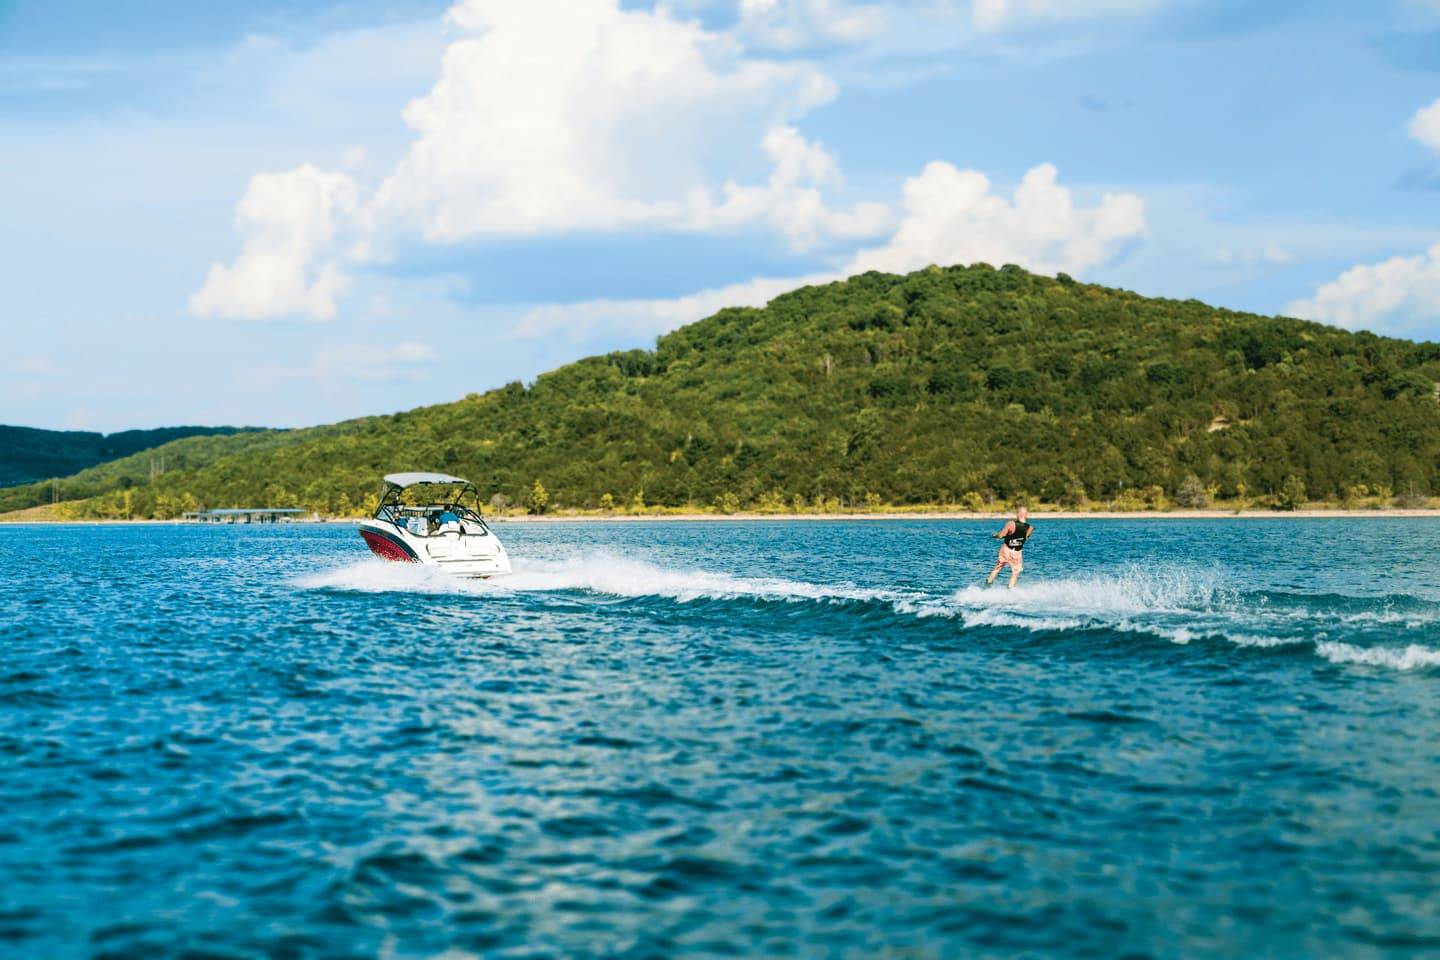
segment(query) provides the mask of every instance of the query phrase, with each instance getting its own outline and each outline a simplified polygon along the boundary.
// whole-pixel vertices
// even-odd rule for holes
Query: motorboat
[[[386,475],[379,505],[373,517],[360,522],[360,534],[375,555],[388,560],[424,564],[456,576],[485,578],[512,573],[507,551],[481,515],[480,493],[470,481],[446,474],[414,472]]]

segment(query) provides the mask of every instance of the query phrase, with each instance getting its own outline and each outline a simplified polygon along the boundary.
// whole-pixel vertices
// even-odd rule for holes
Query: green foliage
[[[32,482],[53,477],[67,476],[97,464],[123,457],[189,436],[231,435],[240,432],[240,428],[186,426],[144,430],[123,431],[107,435],[82,431],[57,431],[25,427],[0,425],[0,487]]]
[[[1209,506],[1211,501],[1209,493],[1204,484],[1194,473],[1186,475],[1177,489],[1175,496],[1175,503],[1182,508],[1197,509]]]
[[[1430,494],[1440,486],[1440,412],[1432,392],[1440,376],[1440,347],[1220,309],[976,264],[896,276],[874,272],[780,296],[763,309],[728,309],[660,338],[655,348],[586,358],[541,376],[446,404],[307,430],[190,438],[166,445],[176,459],[168,474],[150,480],[145,454],[86,471],[59,483],[77,515],[125,511],[120,480],[129,477],[134,516],[167,515],[185,496],[205,507],[296,505],[329,515],[372,510],[382,473],[402,470],[444,470],[474,479],[483,495],[531,505],[536,476],[546,478],[547,506],[603,506],[607,492],[627,510],[725,507],[727,494],[743,509],[852,510],[875,499],[896,506],[957,502],[972,510],[1016,502],[1088,502],[1143,509],[1179,501],[1190,477],[1225,498],[1282,499],[1292,475],[1310,499],[1339,500],[1355,485]],[[50,502],[49,483],[0,491],[0,511]]]
[[[1275,499],[1275,509],[1291,511],[1303,506],[1306,500],[1306,488],[1303,480],[1297,475],[1292,474],[1286,477]]]
[[[550,496],[543,484],[537,479],[533,484],[525,499],[527,509],[532,514],[540,515],[546,512],[550,502]]]
[[[1395,505],[1405,509],[1418,509],[1428,506],[1428,498],[1412,484],[1410,488],[1395,498]]]
[[[1057,501],[1061,506],[1072,509],[1084,506],[1087,501],[1087,492],[1083,483],[1078,479],[1072,476],[1067,480]]]

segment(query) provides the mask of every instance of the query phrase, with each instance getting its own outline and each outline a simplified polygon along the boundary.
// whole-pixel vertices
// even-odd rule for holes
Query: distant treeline
[[[137,457],[61,482],[62,494],[89,499],[69,509],[78,515],[168,516],[192,506],[300,506],[332,515],[362,512],[373,502],[382,472],[436,468],[470,477],[494,500],[540,509],[651,505],[708,509],[809,509],[884,503],[981,505],[1023,499],[1065,505],[1199,505],[1210,499],[1288,506],[1305,501],[1426,496],[1440,488],[1440,347],[1131,293],[981,264],[894,276],[875,272],[781,296],[763,309],[728,309],[661,338],[656,347],[587,358],[537,378],[441,405],[315,429],[188,439],[172,445],[178,467],[151,482]],[[0,508],[49,502],[47,486],[0,492]]]
[[[32,482],[53,477],[67,476],[97,464],[160,446],[174,440],[191,436],[231,435],[248,428],[183,426],[144,430],[130,430],[110,434],[82,431],[61,431],[15,426],[0,425],[0,487]]]

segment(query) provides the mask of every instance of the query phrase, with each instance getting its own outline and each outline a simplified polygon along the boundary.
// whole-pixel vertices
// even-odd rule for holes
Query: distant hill
[[[109,434],[79,431],[59,431],[17,426],[0,425],[0,486],[10,486],[55,477],[68,476],[86,468],[189,436],[231,435],[247,428],[185,426],[125,431]]]
[[[1096,499],[1127,506],[1211,496],[1260,502],[1435,492],[1440,460],[1440,347],[1133,293],[980,264],[895,275],[872,273],[783,295],[761,309],[731,308],[660,338],[656,348],[590,357],[541,376],[451,403],[313,429],[184,440],[168,445],[178,466],[151,483],[142,457],[89,471],[61,484],[62,496],[92,498],[71,508],[76,515],[171,515],[188,504],[301,506],[327,513],[357,513],[373,501],[382,472],[437,468],[473,478],[485,493],[523,503],[538,480],[554,506],[592,507],[614,503],[775,508],[802,503],[977,503],[1018,498],[1077,504]],[[48,487],[0,491],[0,510],[48,501]]]

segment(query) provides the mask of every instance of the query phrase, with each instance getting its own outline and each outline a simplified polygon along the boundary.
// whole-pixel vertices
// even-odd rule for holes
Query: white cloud
[[[1408,132],[1412,138],[1424,145],[1433,152],[1440,153],[1440,98],[1413,114],[1408,126]]]
[[[366,344],[326,344],[317,351],[308,363],[298,366],[275,365],[249,370],[249,379],[265,386],[283,381],[304,380],[322,383],[334,383],[346,380],[373,381],[419,380],[424,378],[424,367],[438,358],[436,352],[429,344],[417,341],[405,341],[392,345],[378,346]]]
[[[662,333],[713,314],[726,306],[761,306],[780,294],[806,285],[832,282],[870,269],[903,274],[930,264],[1015,263],[1040,273],[1077,272],[1109,262],[1145,230],[1143,200],[1132,194],[1106,194],[1095,208],[1077,208],[1069,191],[1056,183],[1056,168],[1047,164],[1032,169],[1015,192],[1013,203],[991,193],[988,179],[976,171],[961,171],[946,163],[933,163],[905,184],[905,215],[886,244],[859,252],[842,271],[787,278],[760,278],[675,298],[616,300],[603,299],[533,308],[515,329],[516,336],[533,337],[560,334],[581,340],[600,329],[612,334],[646,335]]]
[[[643,336],[664,333],[708,316],[726,307],[761,307],[778,295],[808,284],[831,282],[837,277],[831,274],[786,278],[759,278],[674,298],[613,300],[605,299],[542,306],[527,311],[513,332],[517,337],[530,338],[558,335],[580,340],[598,331]]]
[[[894,222],[888,205],[872,202],[859,203],[850,211],[835,210],[826,205],[820,187],[840,183],[839,167],[821,145],[807,141],[794,127],[777,127],[766,135],[763,146],[775,166],[769,181],[765,186],[746,186],[730,181],[724,187],[725,202],[711,210],[703,204],[692,213],[688,226],[695,229],[768,221],[778,232],[786,235],[794,249],[806,249],[827,238],[860,238],[880,234]]]
[[[794,129],[790,122],[836,95],[834,82],[810,65],[747,57],[736,40],[674,17],[667,9],[621,10],[618,0],[461,0],[446,16],[459,35],[446,49],[434,88],[408,105],[403,119],[417,133],[406,154],[369,200],[361,204],[355,179],[306,165],[286,173],[256,175],[236,211],[236,229],[246,239],[233,265],[215,264],[190,306],[196,315],[257,318],[295,316],[330,319],[347,284],[343,260],[374,260],[407,230],[440,245],[479,237],[633,229],[708,232],[768,227],[800,250],[834,238],[873,237],[892,222],[886,206],[872,202],[834,210],[824,194],[841,183],[833,157]],[[769,179],[757,184],[735,178],[734,171],[770,168]],[[365,160],[353,150],[344,159],[353,170]]]
[[[1128,242],[1145,233],[1144,200],[1131,193],[1106,193],[1096,207],[1078,207],[1068,189],[1059,185],[1056,167],[1045,163],[1030,170],[1013,193],[1013,202],[991,192],[990,180],[977,170],[961,170],[948,163],[932,162],[904,184],[904,216],[887,245],[858,252],[846,269],[847,274],[873,270],[901,273],[933,264],[987,262],[997,265],[1014,263],[1040,273],[1081,272],[1114,259]]]
[[[1286,314],[1354,329],[1365,329],[1379,333],[1410,336],[1433,336],[1440,317],[1440,244],[1436,244],[1419,256],[1396,257],[1374,264],[1361,264],[1344,271],[1337,279],[1321,286],[1311,298],[1294,301],[1285,308]]]
[[[202,288],[190,298],[190,310],[196,315],[254,319],[296,316],[324,320],[333,318],[337,310],[336,299],[348,283],[333,252],[340,232],[356,209],[358,189],[354,180],[345,174],[325,172],[308,163],[288,172],[255,174],[235,212],[235,228],[244,238],[242,251],[231,267],[213,263]]]
[[[428,94],[410,104],[404,118],[418,135],[407,156],[381,187],[372,211],[377,223],[412,223],[431,242],[451,242],[476,236],[642,227],[684,229],[713,224],[707,216],[717,204],[709,186],[717,172],[753,164],[767,135],[836,95],[833,82],[809,65],[748,58],[733,40],[672,17],[666,10],[621,10],[617,0],[542,0],[521,4],[500,0],[462,0],[447,16],[465,34],[446,50],[439,80]]]

